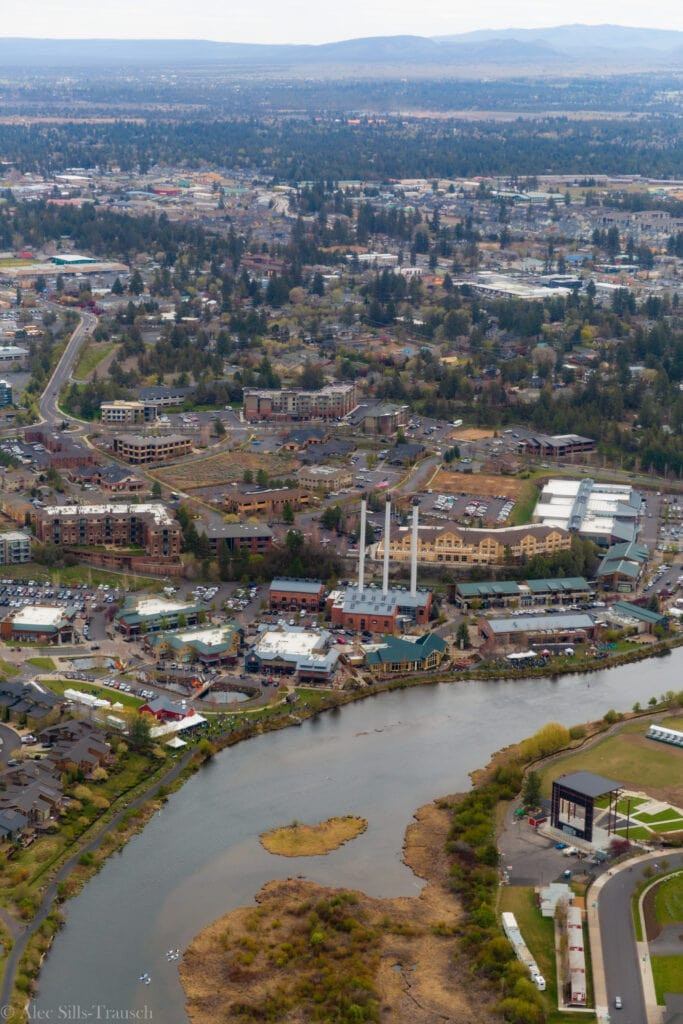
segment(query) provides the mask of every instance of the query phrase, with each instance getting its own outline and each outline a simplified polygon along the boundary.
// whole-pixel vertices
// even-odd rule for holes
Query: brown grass
[[[469,495],[482,496],[490,496],[503,495],[515,500],[520,496],[526,482],[510,476],[479,474],[469,474],[457,473],[446,470],[440,470],[431,482],[432,489],[443,493],[464,492]]]
[[[220,453],[188,461],[179,465],[156,471],[156,475],[172,488],[186,491],[204,487],[237,482],[242,482],[244,471],[249,469],[255,478],[259,470],[263,469],[271,478],[280,479],[292,476],[299,464],[293,459],[284,456],[237,451],[225,451]]]
[[[450,436],[453,440],[470,441],[474,441],[493,437],[494,433],[492,429],[478,428],[464,428],[460,429],[455,429]]]
[[[334,817],[314,825],[301,824],[297,822],[271,830],[259,836],[261,843],[267,851],[273,854],[290,857],[324,855],[336,849],[366,831],[368,822],[364,818],[349,815],[340,817]]]
[[[458,899],[448,890],[448,863],[445,848],[451,817],[444,802],[422,806],[406,832],[403,858],[415,873],[429,881],[418,896],[383,900],[356,893],[353,915],[379,936],[368,956],[374,963],[373,987],[379,998],[381,1024],[432,1024],[439,1021],[493,1023],[490,993],[481,990],[458,952],[454,932],[462,916]],[[280,966],[273,962],[273,950],[295,940],[303,920],[317,901],[332,899],[341,892],[296,879],[268,883],[257,896],[258,909],[241,907],[215,923],[193,941],[179,970],[187,998],[187,1008],[192,1024],[221,1024],[231,1018],[231,1007],[279,999],[296,984],[298,968],[296,958]],[[313,1018],[296,1002],[273,1019],[288,1024],[303,1024]]]

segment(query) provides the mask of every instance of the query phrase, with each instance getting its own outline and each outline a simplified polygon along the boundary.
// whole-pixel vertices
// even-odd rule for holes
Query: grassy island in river
[[[348,815],[339,817],[333,817],[311,826],[294,821],[290,825],[279,827],[262,834],[260,840],[265,849],[272,854],[291,857],[324,855],[336,849],[364,832],[367,828],[367,821],[362,817]]]

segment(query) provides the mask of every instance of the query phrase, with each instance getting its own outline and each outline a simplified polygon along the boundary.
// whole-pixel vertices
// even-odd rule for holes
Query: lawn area
[[[3,659],[0,659],[0,673],[1,673],[7,676],[11,676],[19,674],[21,670],[16,666],[12,664],[7,662]]]
[[[533,480],[527,480],[524,483],[520,493],[510,514],[509,521],[510,526],[515,526],[527,524],[531,521],[532,515],[538,499],[540,491],[537,483]]]
[[[76,680],[49,680],[48,689],[60,696],[64,695],[65,690],[70,689],[94,695],[100,698],[109,700],[113,703],[119,703],[128,708],[137,708],[143,705],[143,700],[132,695],[120,692],[114,688],[103,686],[89,682],[84,682]]]
[[[101,584],[108,584],[113,587],[121,587],[126,591],[148,590],[152,592],[159,592],[165,584],[164,580],[121,573],[115,573],[85,565],[79,565],[57,569],[51,569],[31,562],[12,566],[3,566],[0,572],[1,577],[22,580],[49,581],[57,585],[70,585],[74,583],[84,583],[95,587]]]
[[[655,907],[657,919],[661,925],[683,923],[683,874],[674,874],[660,884],[655,891]]]
[[[683,731],[683,717],[674,717],[662,720],[661,724],[667,728],[679,730]]]
[[[85,380],[109,354],[113,351],[116,346],[115,342],[106,342],[98,343],[91,340],[85,347],[80,356],[73,373],[74,378],[81,381]]]
[[[628,836],[631,840],[642,841],[647,841],[652,838],[652,833],[643,827],[630,827],[628,830]],[[627,832],[627,828],[617,829],[617,834],[626,838]]]
[[[663,822],[672,819],[679,819],[683,817],[680,813],[670,808],[651,814],[644,811],[632,816],[637,820],[645,824],[649,824],[655,822]]]
[[[649,802],[646,798],[630,797],[630,809],[632,816],[635,809]],[[617,808],[618,813],[625,815],[629,813],[629,799],[625,798],[618,801]],[[609,801],[609,797],[601,797],[595,800],[595,807],[603,809],[607,808]]]
[[[658,833],[671,833],[683,831],[683,818],[678,818],[666,823],[660,823],[650,826],[653,832]]]
[[[54,671],[56,668],[56,664],[52,658],[47,656],[37,656],[26,659],[26,663],[32,666],[45,671]]]
[[[545,993],[549,1007],[557,1007],[557,986],[554,947],[554,921],[550,918],[543,918],[535,903],[534,887],[506,886],[501,890],[500,910],[513,912],[525,943],[535,959],[541,973],[545,979],[547,988]]]
[[[647,746],[639,741],[639,736],[632,733],[624,735],[620,733],[609,737],[590,748],[562,758],[546,768],[541,774],[543,796],[550,796],[553,779],[567,772],[587,770],[620,782],[627,787],[637,789],[666,789],[676,782],[676,773],[683,765],[678,751],[673,748]],[[641,735],[645,733],[648,727],[646,723],[639,723]]]
[[[681,968],[681,956],[652,956],[651,961],[658,1005],[664,1005],[664,993],[683,993],[683,972]]]

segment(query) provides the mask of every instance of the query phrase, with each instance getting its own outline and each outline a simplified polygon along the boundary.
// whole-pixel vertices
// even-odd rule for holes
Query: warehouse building
[[[485,652],[495,652],[508,647],[522,647],[526,649],[531,645],[556,644],[577,645],[598,639],[600,627],[594,618],[587,613],[555,613],[543,615],[517,615],[513,617],[497,618],[480,618],[477,625],[478,631],[484,642],[481,649]]]
[[[632,542],[636,539],[642,497],[628,485],[602,484],[587,478],[582,480],[552,479],[544,486],[533,514],[533,521],[547,527],[575,533],[604,547],[621,542]]]

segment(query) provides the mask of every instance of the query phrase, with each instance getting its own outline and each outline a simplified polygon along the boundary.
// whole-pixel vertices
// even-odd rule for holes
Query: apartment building
[[[144,549],[147,556],[154,559],[177,559],[181,551],[182,533],[180,525],[161,502],[142,504],[108,504],[73,506],[49,506],[33,512],[37,539],[44,543],[52,543],[62,546],[121,548],[139,547]]]
[[[192,453],[193,448],[191,438],[183,435],[175,434],[156,436],[150,436],[123,434],[114,438],[113,443],[113,452],[126,461],[134,465],[155,464],[167,462]]]
[[[357,391],[354,383],[331,383],[316,391],[293,388],[280,390],[248,388],[244,389],[244,418],[249,421],[263,420],[292,421],[314,419],[340,419],[354,409],[357,403]]]
[[[0,533],[0,565],[6,565],[17,564],[29,562],[31,557],[31,535],[20,531],[8,531]]]
[[[117,400],[110,402],[102,402],[100,408],[102,424],[111,425],[136,425],[154,421],[157,417],[157,405],[140,401],[131,401]]]

